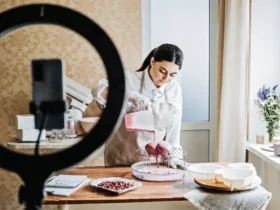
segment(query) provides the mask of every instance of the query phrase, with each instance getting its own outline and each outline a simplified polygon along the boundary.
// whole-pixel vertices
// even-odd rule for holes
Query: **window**
[[[250,100],[249,139],[255,142],[257,132],[265,132],[264,124],[261,121],[258,112],[257,108],[254,104],[254,100],[256,99],[258,89],[264,84],[271,87],[277,84],[279,85],[277,89],[280,91],[280,59],[279,61],[280,53],[280,0],[261,1],[263,0],[252,0],[251,35],[251,63],[250,86]],[[264,129],[260,131],[262,127]]]
[[[182,50],[185,56],[183,67],[180,74],[176,79],[181,84],[183,96],[183,111],[181,131],[181,142],[182,148],[188,152],[188,161],[193,162],[206,162],[215,160],[216,138],[216,92],[217,46],[217,28],[218,0],[142,0],[142,29],[143,59],[154,48],[163,43],[172,43],[179,46]]]
[[[151,36],[150,43],[151,49],[165,43],[171,43],[180,47],[184,54],[184,63],[179,77],[176,78],[181,85],[183,94],[183,112],[182,121],[186,122],[209,121],[209,0],[178,0],[174,1],[168,0],[153,0],[151,3],[151,17],[150,28]]]

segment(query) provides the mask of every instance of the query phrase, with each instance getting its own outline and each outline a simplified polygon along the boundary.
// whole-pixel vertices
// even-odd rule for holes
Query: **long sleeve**
[[[182,149],[180,142],[181,127],[182,115],[182,93],[181,88],[179,85],[177,89],[176,87],[176,91],[174,95],[174,96],[171,101],[172,101],[173,109],[171,124],[170,125],[167,129],[167,136],[166,140],[174,147]]]

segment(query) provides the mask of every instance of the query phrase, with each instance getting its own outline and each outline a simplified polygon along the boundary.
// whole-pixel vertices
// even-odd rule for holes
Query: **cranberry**
[[[115,190],[119,191],[117,190],[124,190],[124,189],[132,187],[133,185],[132,183],[120,181],[105,181],[99,184],[98,185],[98,186],[109,189]]]

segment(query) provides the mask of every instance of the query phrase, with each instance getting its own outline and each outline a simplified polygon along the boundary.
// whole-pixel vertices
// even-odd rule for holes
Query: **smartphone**
[[[66,124],[66,113],[67,107],[65,89],[65,83],[64,64],[62,60],[58,59],[46,59],[42,60],[32,60],[32,97],[33,103],[37,108],[36,114],[34,114],[35,122],[35,128],[39,129],[43,120],[43,113],[38,109],[42,103],[46,102],[55,107],[57,103],[65,104],[65,112],[57,113],[47,113],[46,122],[44,128],[48,130],[55,129],[64,129]]]

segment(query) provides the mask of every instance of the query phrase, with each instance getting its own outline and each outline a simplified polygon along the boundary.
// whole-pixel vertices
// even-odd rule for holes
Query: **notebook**
[[[85,180],[80,183],[77,187],[73,188],[61,188],[53,187],[55,188],[50,187],[46,187],[44,188],[44,192],[46,192],[46,193],[58,196],[69,196],[87,184],[92,181],[91,179],[87,178]]]
[[[50,178],[50,179],[45,185],[45,187],[52,188],[74,188],[76,187],[84,181],[87,177],[88,176],[82,175],[57,175],[59,176],[54,176]]]

